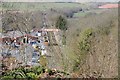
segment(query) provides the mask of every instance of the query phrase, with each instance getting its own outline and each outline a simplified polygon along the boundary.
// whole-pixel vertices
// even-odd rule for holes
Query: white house
[[[47,53],[47,51],[46,50],[42,50],[41,53],[41,55],[46,55]]]

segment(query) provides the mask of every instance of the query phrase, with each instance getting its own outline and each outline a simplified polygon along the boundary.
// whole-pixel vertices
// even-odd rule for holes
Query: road
[[[64,62],[63,64],[63,58],[61,50],[58,44],[57,43],[54,33],[55,32],[48,32],[47,37],[48,35],[49,41],[50,46],[49,46],[45,49],[47,49],[47,55],[49,55],[49,57],[47,57],[48,63],[47,67],[50,68],[54,68],[58,70],[63,70],[63,66]],[[52,26],[47,18],[47,12],[44,16],[44,21],[43,19],[44,23],[43,21],[44,25],[44,28],[54,28]]]
[[[62,61],[62,57],[61,54],[62,54],[60,49],[58,45],[53,45],[55,42],[55,38],[53,34],[53,32],[51,32],[50,34],[49,32],[50,45],[47,50],[48,50],[49,53],[47,54],[52,57],[47,57],[49,65],[48,63],[48,67],[51,68],[55,68],[59,70],[62,70],[63,66],[61,65],[63,65]]]

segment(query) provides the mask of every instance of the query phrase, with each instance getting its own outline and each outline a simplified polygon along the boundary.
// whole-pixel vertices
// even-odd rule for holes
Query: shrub
[[[0,79],[4,80],[8,80],[13,79],[15,78],[12,76],[4,76]]]
[[[38,75],[45,72],[45,68],[40,66],[35,67],[33,69],[35,74],[36,73]]]
[[[46,67],[47,63],[47,58],[45,56],[41,56],[39,63],[44,67]]]
[[[22,78],[26,78],[26,74],[22,71],[24,70],[15,70],[14,72],[13,70],[12,77],[13,75],[15,79]]]
[[[37,78],[37,75],[35,73],[31,72],[30,72],[28,73],[27,74],[27,78],[29,79],[33,79]]]
[[[91,28],[86,30],[81,34],[81,39],[79,43],[79,46],[80,52],[83,52],[81,53],[89,51],[90,47],[90,43],[89,39],[91,35],[92,37],[93,31]]]
[[[77,56],[78,56],[75,61],[73,68],[73,71],[77,71],[79,69],[81,62],[81,60],[82,62],[84,58],[85,60],[86,52],[87,54],[90,49],[90,45],[91,45],[90,41],[90,37],[92,37],[93,33],[94,33],[92,28],[88,28],[90,29],[87,29],[80,34],[80,41],[78,46],[79,48],[78,47],[79,51],[77,52],[79,52]]]
[[[67,36],[63,35],[62,42],[63,45],[66,45],[66,37]]]

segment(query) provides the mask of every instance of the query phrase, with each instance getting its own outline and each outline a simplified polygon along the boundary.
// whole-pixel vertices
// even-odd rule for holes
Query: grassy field
[[[74,15],[75,19],[77,17],[82,17],[86,16],[89,12],[84,12],[86,13],[82,12],[78,12],[80,13],[75,13]]]
[[[87,15],[92,14],[98,14],[98,15],[104,12],[106,12],[107,9],[93,9],[83,12],[79,12],[74,14],[74,16],[75,18],[84,17]]]
[[[2,6],[3,9],[18,10],[41,10],[42,11],[48,9],[55,8],[53,9],[59,8],[63,8],[67,7],[68,8],[79,7],[84,6],[82,4],[74,3],[39,3],[31,2],[33,3],[23,2],[25,3],[21,2],[17,3],[13,2],[8,2],[10,3],[4,3]]]

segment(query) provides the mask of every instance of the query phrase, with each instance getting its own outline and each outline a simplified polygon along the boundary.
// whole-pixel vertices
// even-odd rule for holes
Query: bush
[[[24,70],[15,70],[14,72],[13,70],[12,77],[13,75],[15,79],[22,78],[26,78],[26,74],[22,71]]]
[[[45,72],[45,68],[40,66],[35,67],[33,69],[34,71],[33,72],[38,75]]]
[[[12,78],[16,79],[21,78],[26,78],[26,75],[21,68],[21,70],[19,69],[15,69],[17,70],[10,71],[5,73],[2,78],[6,79],[5,78],[11,79]]]
[[[13,79],[15,78],[12,76],[4,76],[0,79],[4,80],[8,80]]]
[[[73,71],[75,71],[79,70],[81,62],[82,61],[85,59],[86,54],[86,52],[87,54],[90,49],[90,44],[91,46],[90,40],[91,38],[89,37],[92,37],[93,33],[94,33],[92,28],[88,28],[90,29],[87,29],[81,33],[80,37],[80,41],[78,46],[79,48],[78,47],[79,51],[77,52],[80,52],[76,55],[78,56],[75,61],[73,68]]]
[[[29,79],[33,79],[37,78],[37,75],[35,73],[31,72],[30,72],[28,73],[27,74],[27,78]]]
[[[65,12],[64,15],[68,18],[72,18],[74,14],[73,12],[68,12],[70,13]]]
[[[66,37],[67,36],[63,35],[62,42],[63,45],[66,45]]]
[[[47,58],[45,56],[41,56],[39,63],[44,67],[46,67],[47,63]]]
[[[91,35],[92,37],[93,31],[91,28],[86,30],[80,35],[82,36],[79,44],[80,52],[83,52],[81,53],[89,51],[90,47],[90,43],[89,39]]]

